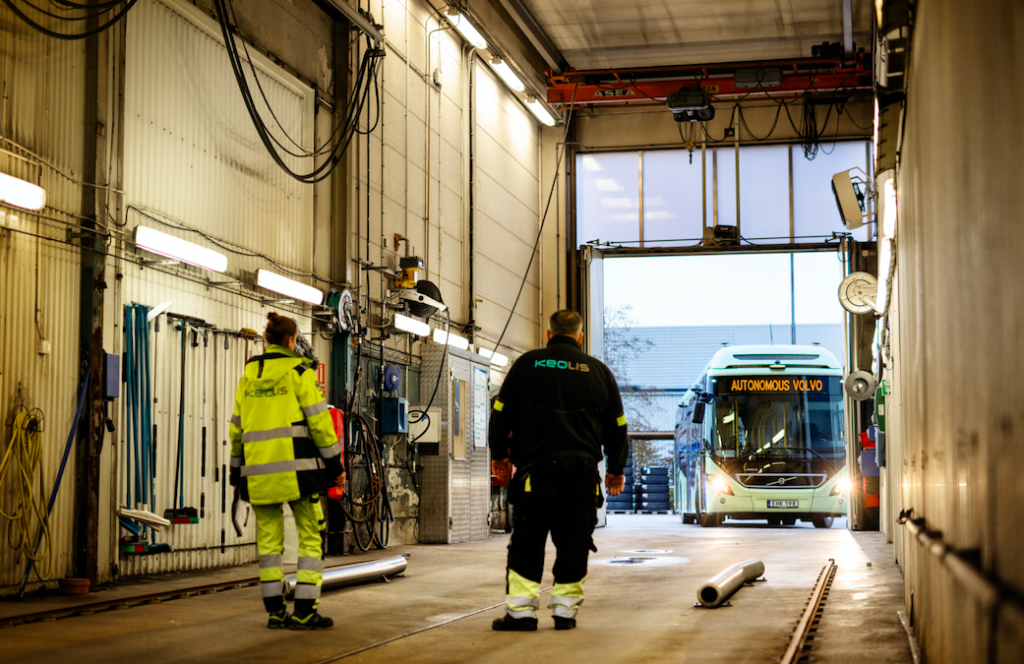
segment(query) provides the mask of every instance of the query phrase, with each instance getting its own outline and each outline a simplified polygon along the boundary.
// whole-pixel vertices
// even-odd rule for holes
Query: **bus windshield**
[[[842,413],[843,401],[839,376],[730,376],[715,378],[714,383],[714,429],[709,452],[722,461],[730,460],[767,459],[796,462],[820,460],[832,473],[844,464],[843,418]]]

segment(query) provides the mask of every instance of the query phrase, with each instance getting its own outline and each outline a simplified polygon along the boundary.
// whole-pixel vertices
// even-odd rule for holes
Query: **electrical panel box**
[[[390,398],[384,398],[383,402],[382,425],[382,430],[384,434],[401,434],[408,433],[408,399],[399,397],[394,397]]]
[[[436,445],[440,442],[441,432],[441,409],[437,407],[431,407],[426,413],[426,417],[420,417],[418,420],[410,421],[409,430],[410,439],[416,441],[417,445],[432,444]]]
[[[115,354],[105,353],[104,379],[103,388],[103,399],[107,401],[112,401],[120,396],[121,371],[120,370],[120,356]]]

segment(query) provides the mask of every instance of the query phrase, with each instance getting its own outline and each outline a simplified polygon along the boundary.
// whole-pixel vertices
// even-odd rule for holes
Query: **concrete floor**
[[[813,662],[911,663],[908,640],[896,614],[902,608],[903,582],[888,545],[879,533],[855,533],[843,529],[844,519],[829,531],[805,527],[773,528],[753,522],[711,529],[682,525],[676,516],[610,515],[608,527],[596,531],[597,554],[592,555],[585,602],[576,631],[555,632],[547,610],[542,610],[541,629],[534,633],[500,633],[490,630],[491,619],[501,616],[503,595],[506,536],[448,546],[394,546],[385,551],[327,561],[345,563],[409,552],[411,556],[406,574],[387,583],[376,583],[325,593],[320,611],[337,622],[333,631],[310,633],[266,630],[258,586],[129,609],[16,626],[0,630],[0,662],[88,663],[121,660],[153,664],[196,661],[308,663],[334,661],[341,655],[469,614],[479,613],[344,657],[350,662],[477,662],[491,664],[538,661],[569,662],[727,662],[731,664],[777,662],[785,650],[821,569],[834,557],[839,568],[813,646]],[[765,582],[739,589],[728,608],[694,609],[697,587],[724,567],[754,557],[765,562]],[[256,565],[211,572],[178,574],[120,584],[86,597],[87,601],[256,575]],[[74,601],[54,595],[22,601],[0,600],[0,615],[16,614]],[[612,562],[632,556],[654,559],[633,565]],[[666,553],[636,553],[654,549]]]

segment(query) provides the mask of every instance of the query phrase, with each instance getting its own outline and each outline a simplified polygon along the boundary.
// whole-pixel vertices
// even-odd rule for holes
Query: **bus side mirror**
[[[693,423],[699,424],[703,423],[704,416],[706,404],[702,402],[699,402],[695,404],[692,420]]]

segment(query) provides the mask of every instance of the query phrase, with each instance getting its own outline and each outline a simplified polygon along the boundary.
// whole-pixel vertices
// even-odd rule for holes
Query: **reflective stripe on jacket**
[[[281,346],[271,345],[265,354],[250,359],[238,384],[234,412],[230,422],[231,460],[233,474],[241,477],[242,498],[253,504],[267,504],[289,502],[327,489],[341,472],[340,448],[327,405],[319,391],[310,361]]]

